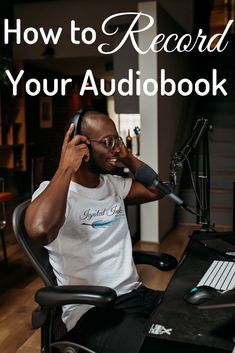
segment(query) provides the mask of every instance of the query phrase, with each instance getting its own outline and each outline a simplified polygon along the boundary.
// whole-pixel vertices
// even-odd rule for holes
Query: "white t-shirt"
[[[109,175],[100,175],[100,184],[95,188],[88,188],[71,181],[68,194],[65,221],[63,225],[60,229],[56,239],[46,246],[49,252],[49,259],[57,279],[58,285],[100,285],[113,288],[119,295],[129,292],[140,285],[139,278],[132,257],[132,244],[125,212],[124,199],[127,195],[131,187],[132,179]],[[64,306],[62,318],[68,330],[72,328],[83,314],[93,306],[87,305],[83,305],[74,304]],[[39,195],[46,187],[49,184],[49,180],[41,184],[39,188],[33,195],[33,199]]]

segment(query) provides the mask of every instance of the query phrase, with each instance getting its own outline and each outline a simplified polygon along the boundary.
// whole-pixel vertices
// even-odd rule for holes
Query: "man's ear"
[[[87,146],[89,150],[89,155],[86,157],[84,157],[84,162],[89,162],[92,152],[92,149],[90,144],[87,144]]]

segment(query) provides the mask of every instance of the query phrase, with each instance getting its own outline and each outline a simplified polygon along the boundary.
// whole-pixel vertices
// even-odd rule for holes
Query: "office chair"
[[[13,214],[13,229],[17,240],[30,261],[32,265],[43,281],[46,286],[36,291],[35,296],[35,301],[40,305],[32,314],[32,325],[34,329],[41,328],[41,351],[44,353],[51,353],[53,349],[57,349],[62,353],[72,353],[83,352],[96,353],[88,348],[74,342],[58,341],[66,332],[66,328],[61,319],[61,306],[67,304],[88,304],[103,307],[111,306],[116,297],[116,292],[111,288],[100,286],[58,286],[52,268],[50,264],[47,250],[37,242],[29,238],[24,226],[24,220],[25,212],[30,200],[27,200],[16,207]],[[177,261],[173,256],[166,254],[156,254],[152,252],[139,251],[134,253],[134,260],[138,263],[146,263],[154,266],[164,271],[173,269],[178,265]]]

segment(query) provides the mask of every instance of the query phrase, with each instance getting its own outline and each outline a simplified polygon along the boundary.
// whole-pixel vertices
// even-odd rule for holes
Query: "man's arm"
[[[25,219],[25,227],[30,237],[38,239],[47,244],[54,240],[57,236],[59,230],[64,223],[68,191],[71,179],[74,174],[80,168],[83,158],[89,159],[89,151],[87,146],[88,140],[85,136],[76,135],[71,141],[70,137],[75,126],[72,124],[66,133],[63,144],[62,149],[59,166],[51,181],[42,193],[34,199],[27,209]],[[81,144],[77,144],[81,141],[86,142]]]
[[[130,190],[128,194],[125,199],[125,203],[128,204],[140,204],[157,200],[161,199],[164,195],[159,192],[155,187],[147,187],[135,180],[134,179]],[[133,155],[132,153],[128,152],[124,144],[121,148],[120,154],[120,160],[134,175],[138,168],[144,165],[145,163],[140,160]]]

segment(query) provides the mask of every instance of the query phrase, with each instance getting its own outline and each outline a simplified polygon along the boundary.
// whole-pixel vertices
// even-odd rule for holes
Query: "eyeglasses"
[[[119,147],[121,146],[123,142],[121,137],[119,136],[117,137],[111,136],[106,138],[105,138],[102,140],[90,139],[88,140],[93,141],[99,143],[104,143],[108,149],[113,149],[115,147]]]

